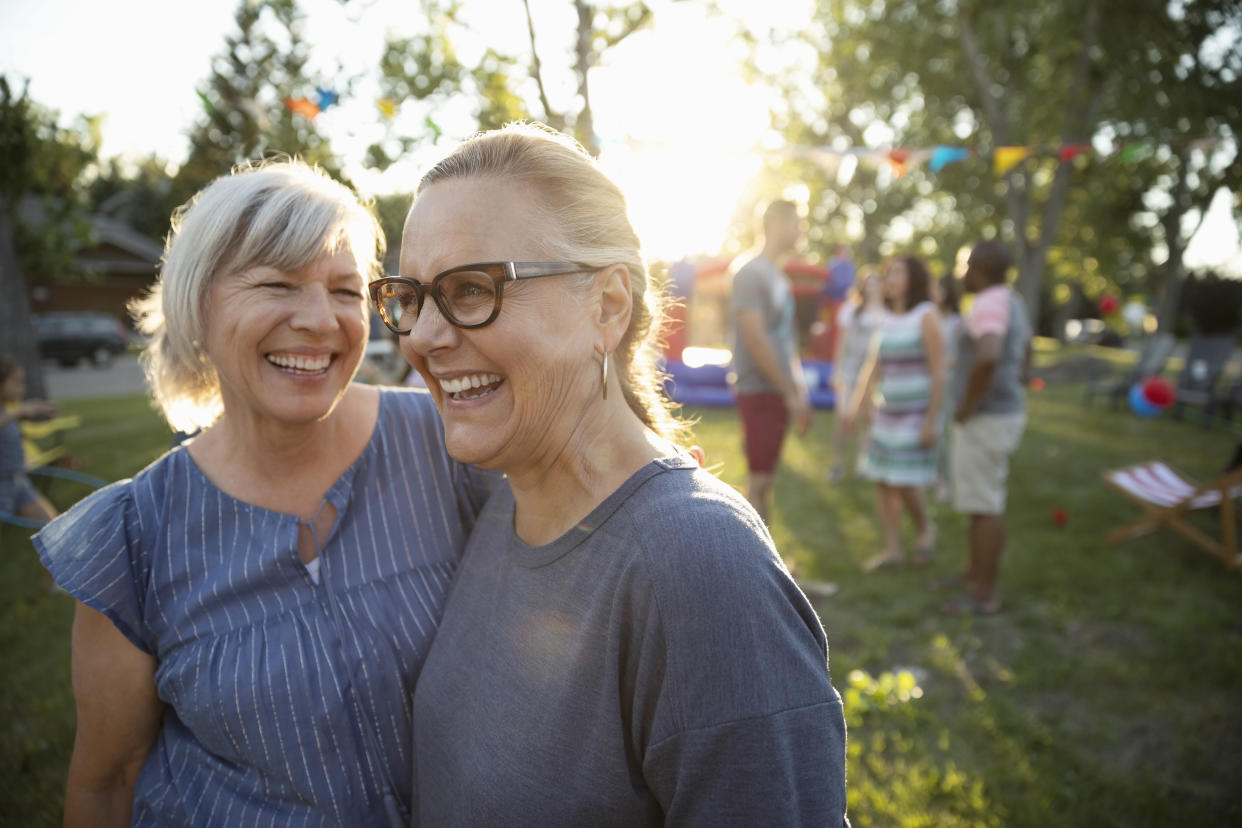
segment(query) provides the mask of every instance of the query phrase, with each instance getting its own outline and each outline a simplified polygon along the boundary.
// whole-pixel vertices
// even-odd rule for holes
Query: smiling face
[[[432,301],[427,300],[409,335],[401,338],[402,353],[423,374],[442,414],[449,453],[458,460],[515,474],[553,458],[565,444],[592,398],[599,395],[599,374],[593,351],[597,339],[585,293],[572,287],[573,275],[506,282],[500,315],[489,326],[465,331],[449,324]],[[497,261],[539,261],[555,258],[539,243],[550,232],[541,225],[532,188],[515,182],[490,178],[460,178],[441,181],[425,189],[412,206],[402,237],[400,274],[427,283],[440,272],[459,265]]]
[[[324,419],[344,394],[363,356],[367,333],[363,295],[364,281],[354,254],[347,250],[319,258],[297,271],[285,272],[264,265],[218,276],[209,288],[205,348],[218,374],[226,417],[254,417],[285,425],[302,425]]]

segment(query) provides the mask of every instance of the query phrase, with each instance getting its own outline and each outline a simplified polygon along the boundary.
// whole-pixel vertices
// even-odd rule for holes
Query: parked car
[[[34,316],[33,320],[40,352],[43,358],[54,359],[63,366],[73,366],[87,358],[97,366],[107,366],[116,355],[125,352],[128,341],[128,332],[120,321],[110,314],[99,312],[53,312]]]
[[[396,335],[390,332],[376,313],[371,313],[370,318],[370,334],[365,350],[364,359],[359,371],[359,379],[365,382],[376,384],[400,384],[402,378],[411,370],[399,350]]]

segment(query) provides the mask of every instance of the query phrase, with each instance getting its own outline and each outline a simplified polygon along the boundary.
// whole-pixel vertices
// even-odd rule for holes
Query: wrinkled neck
[[[578,523],[643,466],[670,451],[671,447],[647,429],[622,398],[607,401],[599,400],[576,418],[572,429],[561,435],[550,435],[549,448],[538,459],[518,469],[505,469],[515,500],[515,530],[524,543],[538,547],[554,541]]]

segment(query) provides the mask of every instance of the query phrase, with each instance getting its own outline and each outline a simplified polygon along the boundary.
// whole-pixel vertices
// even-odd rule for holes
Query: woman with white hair
[[[348,189],[301,162],[281,162],[241,170],[209,185],[174,218],[159,282],[137,309],[142,329],[153,336],[143,359],[157,401],[173,428],[204,430],[133,477],[98,491],[34,538],[46,567],[78,601],[72,633],[72,675],[79,718],[66,795],[66,825],[405,825],[411,785],[410,696],[482,495],[481,481],[446,455],[435,406],[425,393],[352,384],[368,335],[365,291],[384,245],[376,222]]]
[[[439,405],[451,456],[507,475],[478,518],[414,699],[415,819],[421,825],[843,825],[845,729],[840,699],[829,681],[825,635],[818,617],[785,569],[760,518],[740,495],[705,471],[678,445],[683,430],[669,411],[654,370],[653,345],[662,321],[662,301],[648,274],[620,191],[569,138],[521,124],[475,137],[455,149],[423,178],[405,226],[399,273],[371,284],[371,295]]]

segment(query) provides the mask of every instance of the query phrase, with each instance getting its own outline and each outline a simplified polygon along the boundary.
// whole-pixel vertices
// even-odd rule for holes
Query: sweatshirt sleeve
[[[651,712],[642,765],[646,782],[660,802],[669,825],[738,826],[761,825],[845,826],[845,727],[841,699],[830,682],[826,637],[814,610],[783,567],[766,531],[746,506],[720,501],[705,503],[701,498],[661,532],[664,543],[650,557],[659,562],[652,570],[657,619],[643,626],[637,649],[652,656],[659,673],[636,681],[638,708]]]

